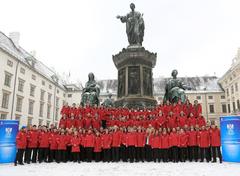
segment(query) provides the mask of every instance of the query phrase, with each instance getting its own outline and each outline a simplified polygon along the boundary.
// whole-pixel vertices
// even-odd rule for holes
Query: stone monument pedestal
[[[156,53],[152,53],[148,51],[143,47],[139,46],[130,46],[126,49],[124,48],[121,52],[113,56],[113,61],[115,65],[118,70],[118,86],[117,99],[115,102],[115,106],[118,107],[139,108],[155,106],[157,103],[153,96],[153,86],[152,69],[156,64],[156,59],[157,55]]]

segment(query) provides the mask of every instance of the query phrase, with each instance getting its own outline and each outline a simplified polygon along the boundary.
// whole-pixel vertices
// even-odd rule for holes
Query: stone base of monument
[[[119,99],[114,102],[115,107],[121,107],[134,108],[134,109],[138,108],[151,107],[155,107],[157,105],[157,101],[153,98],[136,97],[127,97]]]
[[[117,99],[115,103],[115,107],[126,107],[131,108],[145,107],[156,106],[156,101],[153,97],[153,89],[152,68],[155,67],[157,54],[150,52],[143,47],[136,45],[130,46],[126,49],[125,48],[119,53],[113,56],[113,61],[115,65],[118,70],[118,88]]]

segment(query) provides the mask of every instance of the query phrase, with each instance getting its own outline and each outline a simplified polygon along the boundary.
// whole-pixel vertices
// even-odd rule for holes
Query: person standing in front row
[[[217,126],[213,124],[212,126],[211,124],[210,135],[211,147],[213,159],[213,162],[216,162],[216,156],[220,157],[219,158],[220,163],[222,163],[222,157],[220,148],[221,144],[220,130],[216,127]]]
[[[22,127],[20,131],[18,133],[16,137],[16,141],[17,151],[16,158],[14,164],[16,167],[19,162],[20,165],[24,165],[23,162],[23,155],[27,146],[27,140],[26,127]]]

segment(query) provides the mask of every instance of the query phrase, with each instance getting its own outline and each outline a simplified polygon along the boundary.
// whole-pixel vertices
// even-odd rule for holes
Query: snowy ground
[[[138,175],[143,176],[143,175],[156,176],[240,176],[240,164],[236,163],[225,163],[221,164],[217,163],[158,163],[124,163],[120,162],[121,163],[68,163],[60,164],[52,163],[50,164],[46,163],[38,164],[33,164],[21,166],[13,166],[13,164],[8,164],[0,165],[0,176],[81,176],[88,175],[105,176],[109,175],[112,176],[116,176],[120,175],[127,176],[131,175],[138,176]]]

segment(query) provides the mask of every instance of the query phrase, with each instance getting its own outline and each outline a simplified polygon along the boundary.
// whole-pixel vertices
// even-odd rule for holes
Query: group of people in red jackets
[[[62,116],[58,128],[52,125],[50,127],[33,125],[27,128],[23,127],[19,132],[16,139],[18,151],[16,156],[15,165],[26,163],[57,162],[57,163],[70,161],[77,162],[85,161],[90,162],[94,160],[97,162],[116,162],[120,161],[127,162],[151,161],[158,162],[173,162],[198,161],[203,162],[205,158],[207,162],[217,162],[217,156],[222,163],[222,158],[220,148],[221,144],[220,139],[220,131],[214,123],[210,125],[206,123],[205,119],[202,115],[202,109],[200,104],[195,100],[193,106],[188,100],[184,105],[181,102],[172,104],[168,102],[151,109],[137,109],[97,107],[89,107],[91,106],[81,107],[63,105],[61,112]]]

